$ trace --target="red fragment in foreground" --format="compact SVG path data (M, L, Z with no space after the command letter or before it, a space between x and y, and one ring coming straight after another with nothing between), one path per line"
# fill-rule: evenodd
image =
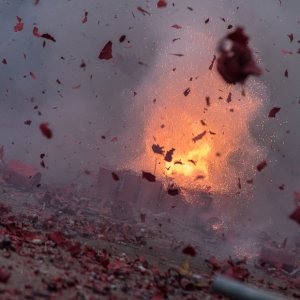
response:
M52 138L53 134L51 129L48 127L48 123L41 123L39 127L43 135L49 139Z
M38 27L35 26L33 29L33 35L36 37L42 38L50 40L54 42L56 42L56 39L48 33L44 33L44 34L39 33L39 31Z
M270 111L268 117L271 118L275 118L277 113L282 109L279 107L273 107Z
M291 219L298 223L300 226L300 207L299 205L289 217Z
M10 278L11 274L3 269L0 269L0 282L3 283L7 283L8 279Z
M15 160L10 160L5 167L3 175L3 179L7 182L14 185L28 189L30 189L36 186L40 183L41 178L41 174L37 169L30 165L24 164L20 162Z
M238 27L235 31L229 34L220 42L219 49L220 55L217 61L217 67L218 71L226 82L230 84L234 84L238 82L242 83L246 80L249 75L255 75L257 76L261 74L261 70L257 66L253 58L252 53L248 45L249 38L244 33L244 28Z
M22 22L22 18L18 16L16 17L18 21L18 22L14 27L14 31L17 32L22 31L24 27L24 23Z
M167 5L167 1L165 0L159 0L157 3L157 7L160 8L166 7Z
M193 247L189 245L190 246L186 246L182 251L182 253L183 253L190 256L195 257L197 254L196 250L193 248L195 247Z
M109 40L100 52L99 56L97 57L102 60L104 60L102 59L108 60L112 58L113 57L112 54L112 42L110 41Z
M263 170L267 165L267 163L265 160L263 161L259 164L257 165L257 169L259 172Z

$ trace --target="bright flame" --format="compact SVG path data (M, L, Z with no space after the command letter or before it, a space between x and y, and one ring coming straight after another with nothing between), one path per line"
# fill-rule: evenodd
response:
M191 150L186 154L180 154L174 157L172 162L166 162L166 174L170 176L175 175L181 175L193 177L200 179L200 178L204 178L208 176L208 167L207 156L211 149L210 145L208 143L204 143L195 149Z
M263 149L257 144L250 131L250 125L262 105L264 93L263 86L252 81L251 86L247 85L245 97L239 86L225 84L215 70L209 70L209 66L216 41L197 31L192 31L186 34L190 39L184 44L190 47L182 49L186 55L180 58L169 55L175 51L169 49L161 54L161 58L153 68L154 70L147 79L144 85L138 93L143 98L135 99L143 104L142 110L145 127L141 133L144 144L144 148L139 157L128 163L127 167L140 171L145 170L152 172L158 177L171 177L173 181L182 187L189 189L203 189L219 193L236 193L249 187L246 181L255 175L255 167L264 155ZM171 162L165 161L164 156L171 148L175 148ZM163 147L164 155L154 153L152 149L153 144ZM184 95L184 90L190 89L189 95ZM148 100L145 105L142 99Z

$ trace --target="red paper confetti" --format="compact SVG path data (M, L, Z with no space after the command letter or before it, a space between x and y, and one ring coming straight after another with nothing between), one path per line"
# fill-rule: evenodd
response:
M4 154L4 146L2 146L4 145L0 146L0 162L4 161L3 160Z
M242 188L241 183L241 181L239 177L238 180L238 188L241 189Z
M188 255L194 257L198 254L197 253L193 246L191 246L189 245L185 247L182 251L182 253L186 254L184 255Z
M188 96L191 90L190 88L186 88L188 89L184 90L183 94L185 95L183 96Z
M143 14L144 15L148 14L146 15L151 16L151 14L147 11L141 7L139 6L138 5L137 10Z
M205 261L207 264L212 270L213 271L217 271L221 269L221 263L217 260L218 259L214 256L210 257L209 259L205 259Z
M235 279L241 280L243 281L249 277L250 273L246 267L242 266L243 265L241 264L246 262L244 261L233 262L232 260L228 260L227 263L228 265L225 267L226 269L224 273L226 276L231 277Z
M194 143L199 140L200 140L206 135L206 131L203 132L199 134L193 138L192 139Z
M284 73L284 76L288 78L288 70L286 69Z
M119 39L120 44L121 43L125 41L126 37L126 35L121 35Z
M35 26L33 29L33 35L37 37L41 37L41 35L40 35L38 27Z
M270 111L268 117L271 118L275 118L277 113L282 109L279 107L273 107Z
M21 18L17 16L18 23L14 26L14 30L15 32L22 31L24 27L24 23L22 22L22 18Z
M47 33L43 34L40 36L45 39L52 40L50 41L56 42L55 38L49 34Z
M48 240L53 242L59 246L64 244L66 241L65 237L62 232L58 231L54 231L47 234L47 236Z
M119 181L120 179L118 175L114 172L112 172L112 177L115 181Z
M24 27L24 23L22 22L22 18L18 16L16 17L18 21L18 22L14 27L14 31L17 32L22 31Z
M68 250L73 257L77 257L81 252L81 243L79 242L75 242L75 243L71 245L68 249Z
M208 96L207 95L205 99L206 101L206 105L209 106L210 106L210 97ZM206 125L206 124L205 123L205 125Z
M24 124L30 126L32 122L31 120L28 120L24 121Z
M172 149L168 150L165 156L164 160L168 162L171 162L173 158L174 157L172 157L175 150L174 148L170 148Z
M288 38L289 38L290 42L292 42L294 37L292 32L291 34L287 34Z
M172 185L170 185L167 189L167 193L172 196L175 196L179 194L180 192L179 188L176 187Z
M33 29L33 34L35 37L42 38L50 40L54 42L56 42L56 39L48 33L44 33L44 34L39 33L39 31L38 27L35 26Z
M160 8L166 7L167 5L167 1L165 0L159 0L157 3L157 7Z
M2 64L7 64L7 60L5 58L3 59L2 60Z
M226 102L227 100L227 103L230 103L232 100L232 95L230 91L228 95Z
M146 214L144 213L140 213L140 217L141 223L145 223L146 218Z
M11 273L4 270L5 269L0 268L0 282L3 283L7 283L7 282L9 279L11 275Z
M300 206L298 206L289 217L291 219L295 221L299 224L300 224Z
M211 63L209 67L209 70L212 70L214 64L216 59L216 55L213 55L213 58Z
M217 61L217 67L218 71L227 83L233 84L238 82L243 83L249 75L255 75L257 76L261 74L261 70L257 66L253 58L252 53L248 45L249 38L244 33L244 28L238 27L235 31L229 34L220 42L219 49L220 55ZM230 47L228 47L228 41L232 42L231 43Z
M154 153L164 155L164 147L162 147L157 144L153 144L152 147L152 149Z
M294 52L288 51L283 49L282 51L281 49L281 53L284 55L289 55L287 54L292 55L293 53Z
M151 182L155 182L156 180L156 176L152 174L149 172L142 171L142 178L143 178Z
M52 130L48 127L48 123L41 123L39 127L42 133L46 138L51 139L53 135Z
M265 160L263 161L256 166L258 167L256 167L259 172L263 170L267 165L267 163Z
M300 206L300 192L294 191L294 199L297 206Z
M86 23L87 21L88 13L86 10L84 13L84 18L82 20L82 24Z
M36 80L37 79L36 75L32 72L30 72L30 75L33 80Z
M178 25L179 24L175 24L170 27L177 29L182 29L182 26Z
M108 41L100 52L99 56L97 57L102 60L105 59L103 60L108 60L112 58L113 57L112 54L112 42L110 41Z

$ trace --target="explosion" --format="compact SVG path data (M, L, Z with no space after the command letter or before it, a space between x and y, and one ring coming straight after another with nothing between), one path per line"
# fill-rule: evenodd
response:
M166 174L170 176L175 175L180 175L193 177L200 179L205 178L208 174L208 168L206 158L209 153L211 149L209 143L205 143L189 151L186 155L182 154L182 155L175 156L175 163L170 162L166 162Z
M218 193L235 193L248 185L247 181L255 176L255 167L258 161L263 157L264 151L257 143L251 134L250 125L262 106L263 86L253 80L247 87L245 96L240 87L226 84L215 70L209 68L216 42L208 36L190 29L192 33L188 35L191 40L184 56L179 58L171 55L169 50L163 52L155 68L155 72L149 76L147 82L142 89L143 96L149 99L148 105L144 106L145 127L143 132L144 150L134 162L130 163L130 167L138 171L145 170L154 171L157 177L169 178L181 187L188 189L202 189ZM155 154L151 147L154 143L159 145L164 152ZM172 151L172 159L166 159L165 154ZM200 47L198 41L205 41Z

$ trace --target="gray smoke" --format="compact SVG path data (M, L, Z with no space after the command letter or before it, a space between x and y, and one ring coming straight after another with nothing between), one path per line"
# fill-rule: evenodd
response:
M236 1L230 0L168 1L168 7L161 9L156 8L156 1L137 1L133 0L113 1L97 0L93 1L41 0L37 6L34 1L0 0L0 60L6 58L7 64L0 64L0 127L0 144L5 145L5 159L16 159L39 166L41 153L46 153L46 169L40 167L45 182L66 182L75 178L86 169L96 172L100 164L117 168L143 151L143 138L145 106L151 95L143 95L139 87L146 82L154 72L153 67L168 44L177 53L189 47L185 42L185 35L170 27L176 24L207 34L215 40L215 44L228 32L227 25L242 25L251 39L251 44L264 71L261 77L252 81L265 85L267 89L265 105L251 126L251 132L260 145L267 149L268 167L256 176L254 183L254 205L249 218L260 228L271 228L275 231L284 228L293 233L298 229L287 217L293 208L292 192L300 188L300 134L299 129L300 99L298 77L300 64L299 43L300 35L299 0L288 0L263 2L258 0ZM99 52L110 39L113 44L113 59L107 61L98 59ZM199 60L190 62L208 68L214 49L199 54ZM44 48L42 39L32 35L33 26L38 26L41 33L48 33L57 39L55 43L47 40ZM39 130L40 122L48 122L55 136L50 140L45 139ZM267 119L268 112L274 105L282 108L275 119ZM13 28L17 21L16 16L20 16L25 25L22 32L14 32ZM137 10L138 5L150 12L150 16ZM176 44L171 39L181 37L177 52ZM88 14L87 23L81 24L86 10ZM127 35L123 43L118 42L121 35ZM290 43L288 36L292 32L295 39ZM281 216L280 221L272 222L273 217ZM32 121L30 126L23 124L27 119ZM293 54L283 54L282 50L293 52ZM32 80L30 72L34 73L37 78ZM284 183L284 191L277 188ZM288 78L283 75L287 68ZM79 67L84 63L86 68Z

